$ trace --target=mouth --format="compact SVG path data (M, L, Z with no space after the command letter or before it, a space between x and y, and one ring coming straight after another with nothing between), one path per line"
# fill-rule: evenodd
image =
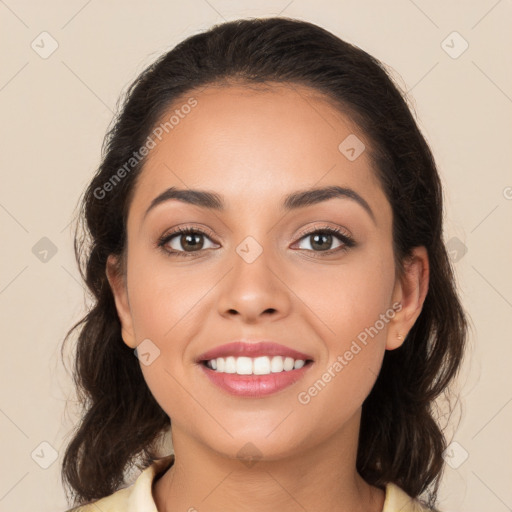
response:
M313 358L306 354L273 342L260 342L254 343L234 342L213 349L201 355L196 361L203 372L211 382L229 394L246 397L261 397L278 392L292 385L301 379L314 363Z

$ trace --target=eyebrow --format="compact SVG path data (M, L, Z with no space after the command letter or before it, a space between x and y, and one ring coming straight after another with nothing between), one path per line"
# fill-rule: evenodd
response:
M282 204L282 209L290 211L305 207L311 206L333 198L346 198L354 201L364 208L375 223L375 216L367 201L352 189L338 186L329 186L322 188L316 188L303 190L292 193L286 196ZM184 189L179 189L176 187L170 187L153 199L150 205L144 215L144 219L149 212L157 206L170 200L176 200L208 209L219 211L225 211L225 203L222 196L216 193L204 190Z

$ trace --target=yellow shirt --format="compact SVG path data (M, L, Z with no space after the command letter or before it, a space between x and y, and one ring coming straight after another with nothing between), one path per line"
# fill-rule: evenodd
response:
M82 505L67 511L68 512L158 512L152 494L152 485L156 476L165 471L171 466L174 460L174 455L169 455L156 461L142 472L133 484L119 490L108 496L89 504ZM429 512L429 509L424 508L415 500L410 497L400 488L394 484L388 483L385 489L385 500L382 512Z

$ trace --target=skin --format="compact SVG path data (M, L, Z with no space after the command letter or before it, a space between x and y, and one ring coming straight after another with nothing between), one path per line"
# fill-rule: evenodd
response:
M246 87L239 85L210 87L193 94L199 104L151 150L136 187L128 213L125 273L119 271L117 258L111 256L106 267L121 322L124 342L132 349L148 337L160 350L160 356L141 370L153 395L171 419L175 463L154 485L153 492L158 511L219 511L318 510L379 512L384 505L384 490L368 485L355 470L361 407L379 372L385 351L399 347L421 311L428 286L428 257L424 247L415 248L402 276L396 273L392 242L392 209L373 170L365 134L345 115L336 110L321 94L302 86ZM235 397L212 385L194 359L213 347L238 339L269 339L311 355L315 362L303 379L278 393L262 398ZM380 332L305 406L297 400L298 392L305 391L351 346L352 341L397 302L403 306ZM284 196L299 189L336 185L353 189L367 201L375 215L375 220L354 200L339 197L286 214L280 207ZM225 196L226 211L213 211L175 200L164 202L143 216L153 199L170 186L209 190ZM202 239L204 248L190 257L169 256L155 243L174 226L191 226L212 232ZM305 229L313 233L317 227L339 227L354 238L356 246L323 257L310 236L300 236ZM368 148L355 161L349 161L337 147L350 134L355 134ZM235 249L249 235L262 247L263 253L249 265ZM237 454L249 442L261 458L251 466ZM185 251L178 234L166 247ZM330 248L344 245L334 237Z

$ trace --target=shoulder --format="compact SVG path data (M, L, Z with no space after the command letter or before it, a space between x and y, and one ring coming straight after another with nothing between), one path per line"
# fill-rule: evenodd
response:
M408 495L406 492L396 485L392 483L387 483L385 491L385 500L382 512L436 512L436 511L426 507L417 500Z
M158 512L152 494L152 487L155 477L167 470L174 463L174 454L169 456L156 460L140 474L132 485L118 490L110 495L90 503L83 504L65 512L97 512L101 509L101 512Z
M128 511L129 509L130 498L133 492L133 486L121 489L108 496L87 504L76 507L65 512L98 512L99 509L103 512L121 512Z

